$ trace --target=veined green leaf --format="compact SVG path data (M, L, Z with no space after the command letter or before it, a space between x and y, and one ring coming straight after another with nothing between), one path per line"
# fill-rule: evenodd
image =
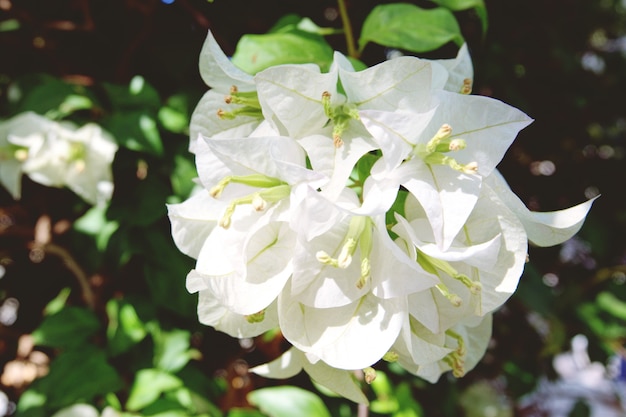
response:
M441 7L432 9L423 9L411 4L399 3L376 6L365 20L359 42L361 52L370 41L385 46L403 49L414 52L425 52L434 50L452 41L459 45L463 44L463 38L458 24L453 14L449 9Z

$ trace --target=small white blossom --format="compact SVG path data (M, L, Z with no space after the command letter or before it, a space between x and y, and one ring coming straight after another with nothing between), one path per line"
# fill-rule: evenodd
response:
M19 198L19 184L15 172L17 162L22 173L26 174L35 182L52 187L68 187L86 201L92 204L104 203L112 197L113 183L111 165L118 147L111 135L96 124L90 123L80 127L68 122L55 122L34 113L24 113L11 119L0 127L0 139L6 137L6 145L0 144L5 149L11 145L19 150L10 161L11 167L10 181L3 179L13 194Z

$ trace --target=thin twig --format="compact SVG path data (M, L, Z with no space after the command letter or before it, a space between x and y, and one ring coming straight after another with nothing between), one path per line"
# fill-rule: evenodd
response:
M344 0L338 0L338 5L340 14L342 21L347 47L347 51L349 56L355 58L359 58L359 53L356 47L354 39L352 27L348 14L346 5Z

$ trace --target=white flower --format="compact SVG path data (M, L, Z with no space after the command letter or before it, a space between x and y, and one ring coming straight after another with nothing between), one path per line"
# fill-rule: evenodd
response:
M34 181L50 187L68 187L86 201L92 204L104 203L110 199L113 191L111 164L118 147L111 135L97 125L92 123L79 127L69 122L55 122L33 113L26 113L17 116L9 121L5 126L8 143L18 147L21 153L18 159L21 160L21 171L29 176ZM12 172L9 188L19 197L19 188L16 188L16 174Z
M532 121L525 113L492 98L470 96L473 71L466 45L452 60L427 61L405 56L356 72L345 56L336 53L329 73L322 73L316 65L286 65L269 68L252 77L234 68L209 34L201 60L202 77L212 88L196 109L192 122L191 150L195 153L201 189L184 203L168 206L174 241L182 251L198 260L186 279L189 292L199 292L198 312L200 321L236 337L253 337L276 326L293 347L278 359L253 371L273 377L290 377L304 369L316 381L353 400L365 401L349 371L365 369L382 359L397 357L401 367L432 382L449 369L459 377L474 367L486 349L491 330L491 314L514 293L526 262L528 239L538 244L556 244L578 231L592 202L559 212L530 213L510 190L494 169L519 131ZM238 85L227 100L230 107L218 113L225 119L217 123L218 103L233 83Z
M447 250L443 251L435 244L433 235L424 216L419 214L419 206L413 205L413 212L407 209L408 221L397 215L399 222L393 229L406 243L409 254L428 270L432 270L443 282L430 290L409 295L409 310L412 316L433 333L440 333L450 328L465 317L474 316L482 316L495 310L509 298L516 288L525 264L527 249L526 237L523 226L517 218L498 198L489 188L484 188L477 203L461 231ZM408 199L407 206L412 202Z
M360 113L361 119L378 143L382 151L385 167L372 175L393 177L413 194L424 208L434 230L437 243L444 251L459 231L476 202L481 185L481 178L490 174L499 162L519 131L531 122L530 118L520 111L499 101L485 97L470 96L441 91L435 94L434 107L423 113L364 111Z
M21 198L21 180L23 172L23 163L28 158L30 150L39 148L45 139L44 132L52 126L53 122L32 112L25 112L0 123L0 181L7 189L15 199Z
M260 107L249 104L246 100L255 103L255 86L251 75L245 73L233 64L220 48L211 32L209 31L200 55L199 69L203 80L211 89L204 94L193 112L190 124L190 152L196 153L199 134L208 137L244 137L251 133L258 125L262 119Z
M435 383L443 373L451 370L456 377L461 377L474 368L483 356L491 339L492 323L492 315L488 314L481 318L472 318L460 320L453 328L438 334L432 333L418 324L413 323L403 331L402 337L394 347L394 352L398 354L398 363L408 371L429 381Z
M404 57L385 62L357 73L343 55L335 53L333 65L328 73L321 73L318 67L307 65L288 65L266 69L255 76L259 98L266 119L275 123L279 131L283 129L285 134L298 139L307 152L313 169L329 176L330 181L322 190L333 198L340 193L357 161L366 153L379 148L359 119L359 110L371 109L391 112L398 109L425 110L430 106L431 67L429 62L410 57ZM341 82L342 92L338 91Z

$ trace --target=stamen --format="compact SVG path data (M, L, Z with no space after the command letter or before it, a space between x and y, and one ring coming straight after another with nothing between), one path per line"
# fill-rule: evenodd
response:
M15 159L21 162L24 162L28 157L28 150L26 149L17 149L14 153L14 155Z
M252 205L256 212L257 211L261 211L265 210L267 206L267 203L258 193L253 196L252 201Z
M376 378L376 372L372 367L368 367L368 368L363 369L364 376L364 380L367 384L371 384Z
M449 289L442 283L435 285L436 289L456 307L458 307L462 305L462 298L457 295L449 292Z
M448 124L443 124L439 129L435 135L427 144L427 150L430 152L436 152L437 145L443 140L448 138L451 134L452 130L451 126Z
M352 260L352 255L356 248L358 241L353 238L347 238L337 259L339 268L345 269L351 264Z
M418 249L418 263L427 271L438 275L438 270L457 280L466 286L472 294L476 295L481 292L482 287L481 283L473 281L467 276L458 272L450 263L427 255Z
M465 366L464 358L467 352L465 342L461 335L450 329L448 329L445 333L457 342L457 348L452 352L443 358L444 362L448 364L452 369L453 375L458 378L463 376L465 373L464 364Z
M457 151L465 149L466 145L466 141L462 139L457 138L450 141L448 148L449 151Z
M471 93L472 87L472 80L468 78L467 78L463 80L463 85L461 88L460 93L463 94L467 95Z

